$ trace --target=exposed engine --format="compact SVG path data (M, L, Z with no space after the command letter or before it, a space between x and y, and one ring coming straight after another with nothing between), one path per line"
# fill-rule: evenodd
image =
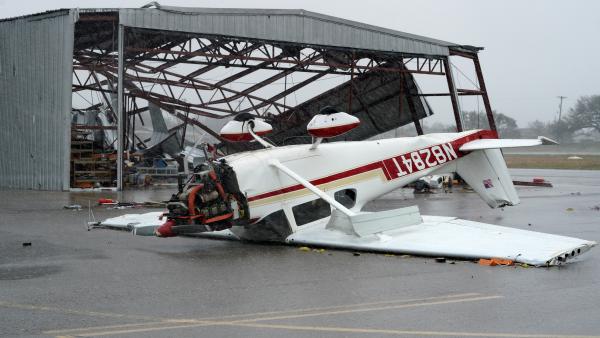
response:
M179 184L179 193L173 194L167 205L168 212L163 215L168 219L164 224L156 229L156 236L170 237L179 235L224 230L241 223L248 219L249 213L246 197L240 192L235 172L223 159L218 162L206 162L195 167L192 175L185 184Z

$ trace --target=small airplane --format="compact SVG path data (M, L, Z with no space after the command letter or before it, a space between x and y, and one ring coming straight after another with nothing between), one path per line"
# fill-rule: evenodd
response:
M538 266L561 264L587 251L597 244L592 241L523 230L448 217L421 215L417 206L374 212L361 212L366 203L426 176L453 173L458 173L491 208L516 205L520 202L500 149L556 143L544 137L536 139L499 139L496 131L480 130L365 141L321 143L325 139L341 135L358 126L361 122L355 116L326 107L309 122L307 129L313 140L312 144L275 146L263 138L273 129L268 123L251 114L240 114L220 130L221 137L232 142L256 141L264 148L212 159L195 167L188 180L167 204L167 212L126 215L97 222L93 226L131 230L138 235L165 237L192 235L213 238L231 238L240 240L267 241L355 250L475 259L484 258L501 258Z

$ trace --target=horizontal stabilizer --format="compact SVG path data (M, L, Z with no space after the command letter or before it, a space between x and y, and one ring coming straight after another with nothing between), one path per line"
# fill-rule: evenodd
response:
M508 148L523 147L527 147L540 145L559 144L553 140L543 136L539 136L537 139L480 139L465 143L458 149L461 151L469 151L489 149Z

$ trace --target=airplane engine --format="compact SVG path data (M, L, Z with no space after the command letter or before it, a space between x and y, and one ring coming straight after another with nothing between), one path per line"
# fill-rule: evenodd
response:
M236 175L232 168L223 161L211 163L205 163L196 167L192 176L186 185L180 188L179 192L173 195L167 205L168 212L162 216L168 218L164 224L156 229L155 234L160 237L170 237L179 235L224 230L248 219L249 213L246 198L239 190Z

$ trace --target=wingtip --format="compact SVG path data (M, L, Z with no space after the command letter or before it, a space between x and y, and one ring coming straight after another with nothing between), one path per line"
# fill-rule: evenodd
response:
M542 143L542 145L557 145L560 144L556 141L547 137L543 136L538 136L538 141L539 139Z

